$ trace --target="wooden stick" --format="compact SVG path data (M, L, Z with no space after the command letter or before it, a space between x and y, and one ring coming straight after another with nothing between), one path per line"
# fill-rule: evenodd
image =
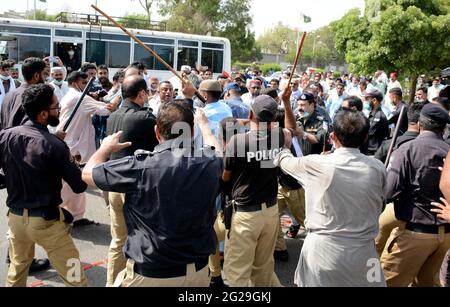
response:
M87 84L85 88L77 102L74 109L68 119L63 128L63 132L66 132L70 125L77 112L83 101L83 100L88 93L92 85L95 80L95 78L91 78Z
M165 61L155 52L152 49L146 45L139 39L128 30L96 6L95 5L91 5L91 7L97 11L124 32L138 44L143 48L149 52L151 54L162 64L177 77L180 79L184 87L186 85L186 81L179 74L176 70ZM204 103L206 103L206 101L202 95L200 94L198 90L196 90L196 96Z
M291 87L291 82L297 67L298 63L301 53L305 40L307 33L308 32L303 32L302 38L301 38L298 49L294 64L294 66L291 73L289 80L288 87Z
M400 113L397 123L395 131L388 151L387 158L385 162L385 167L388 168L395 145L396 145L397 139L399 135L400 127L404 117L407 111L407 107L405 106L403 106Z

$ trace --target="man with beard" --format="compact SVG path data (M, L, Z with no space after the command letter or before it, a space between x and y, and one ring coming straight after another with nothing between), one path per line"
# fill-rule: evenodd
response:
M59 102L60 102L65 95L66 95L69 90L68 84L64 80L64 71L62 67L53 67L51 70L51 75L52 81L48 84L50 85L54 88L54 92Z
M29 86L45 82L44 72L46 68L46 63L42 60L38 58L29 58L24 61L22 68L22 74L25 81L20 87L6 96L3 102L1 110L1 117L0 130L21 125L27 121L28 119L22 107L22 95Z
M27 122L28 118L22 106L22 96L27 88L28 88L32 85L44 83L44 72L46 68L46 63L42 60L38 58L29 58L24 61L22 68L22 72L25 82L17 89L6 96L1 109L0 120L0 130L19 126ZM30 272L36 272L48 269L50 264L48 259L34 259L30 268ZM63 140L64 136L57 132L59 138ZM10 263L9 254L8 252L6 263Z
M60 106L51 86L43 84L28 86L23 95L23 108L29 118L25 125L4 130L0 134L0 164L5 174L5 181L8 193L7 206L9 207L8 222L10 229L10 256L11 260L6 283L7 287L25 287L29 269L33 261L35 243L43 247L49 256L51 263L67 286L87 286L87 281L81 266L78 252L69 233L70 214L62 210L59 206L62 202L60 193L63 178L77 194L86 191L87 185L81 180L81 171L74 162L66 145L55 136L49 133L47 125L57 126L59 122L59 114ZM67 265L69 260L76 260L78 270L74 271L73 267ZM72 279L68 276L78 276Z

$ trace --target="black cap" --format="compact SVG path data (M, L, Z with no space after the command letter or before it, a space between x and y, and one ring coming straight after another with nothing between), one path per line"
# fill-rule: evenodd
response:
M276 102L272 97L265 95L259 95L255 100L251 107L253 112L258 120L261 122L266 122L268 123L276 121L276 117L278 106Z
M362 95L365 97L368 97L377 99L379 102L383 101L383 95L379 90L375 89L371 89L371 90L366 91L366 93Z
M303 93L298 99L298 100L307 101L315 101L315 98L313 94L309 93Z
M445 109L438 105L433 103L429 103L424 106L420 115L442 125L450 124L450 117L448 113Z

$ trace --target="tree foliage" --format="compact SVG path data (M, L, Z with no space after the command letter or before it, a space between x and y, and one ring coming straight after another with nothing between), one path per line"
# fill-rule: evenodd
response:
M450 61L450 25L449 2L438 0L425 1L421 0L366 0L366 13L362 16L358 9L349 12L343 18L332 25L335 36L336 49L345 55L347 62L351 64L350 68L354 73L370 74L379 69L390 71L398 70L406 77L413 76L420 73L426 73L437 68L444 68ZM373 16L374 6L378 4L379 11L377 16Z
M250 12L250 0L160 0L159 5L159 13L166 18L168 31L205 35L221 36L229 39L231 43L233 60L250 61L256 60L261 58L260 52L255 45L255 34L251 31L252 19Z
M302 51L302 56L299 63L318 67L325 67L331 63L344 64L344 57L339 54L335 47L334 37L330 27L326 26L308 34ZM268 31L257 40L257 44L264 52L278 54L286 54L285 60L288 62L294 62L298 46L299 35L298 31L280 23L272 29Z
M158 0L138 0L139 3L141 7L145 10L148 22L149 20L149 23L152 19L152 12L153 4ZM131 0L133 1L135 0Z

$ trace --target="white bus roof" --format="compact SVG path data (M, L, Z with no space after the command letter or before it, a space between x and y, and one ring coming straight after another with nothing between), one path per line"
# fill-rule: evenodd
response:
M93 24L91 29L89 25L69 23L52 22L22 19L4 18L0 18L0 24L32 27L41 28L51 28L86 31L99 32L99 24ZM139 36L153 36L163 38L192 40L210 42L220 42L229 45L230 43L227 38L210 36L206 36L164 31L153 31L137 29L127 28L132 34ZM114 27L110 27L102 26L101 33L120 34L126 35L121 29Z

